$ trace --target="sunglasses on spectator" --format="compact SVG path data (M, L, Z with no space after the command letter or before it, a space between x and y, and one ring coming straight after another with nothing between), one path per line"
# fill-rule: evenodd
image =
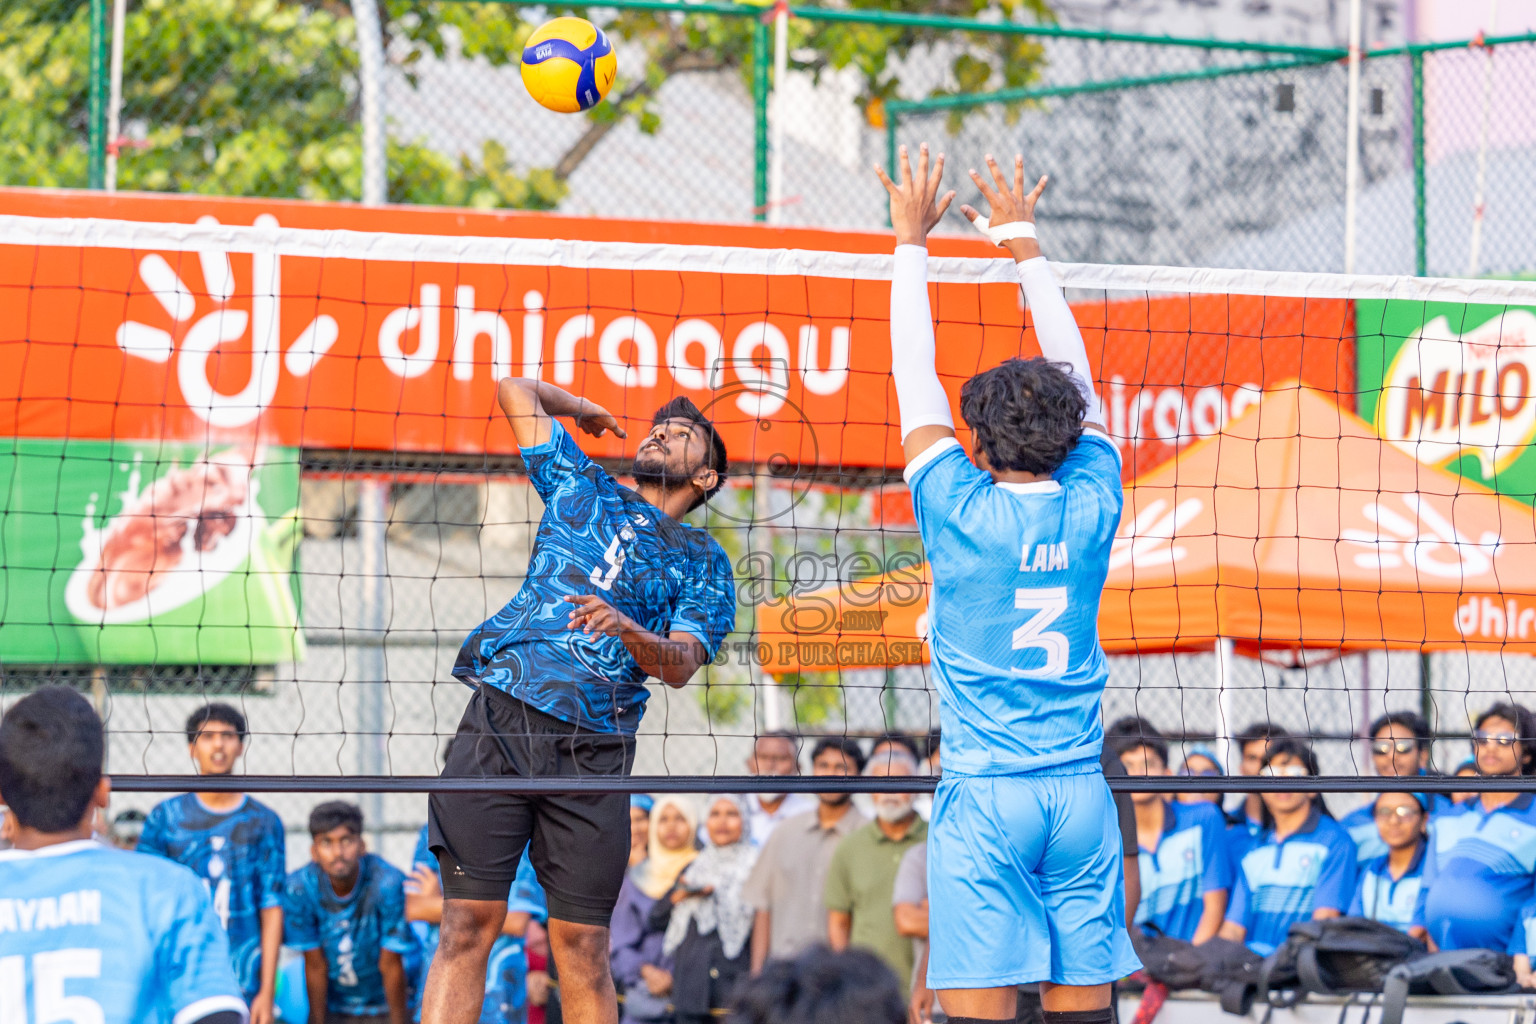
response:
M1272 777L1304 777L1309 775L1307 768L1301 765L1280 766L1268 765L1263 768L1261 774Z
M1388 821L1393 819L1404 820L1421 816L1422 812L1418 806L1399 806L1397 807L1380 807L1375 809L1374 816L1379 821Z
M1222 772L1214 768L1201 769L1197 770L1186 767L1181 767L1178 771L1178 776L1191 777L1217 777L1222 775Z
M1480 745L1492 743L1502 747L1511 747L1519 741L1519 737L1511 733L1503 733L1491 734L1478 729L1473 736L1473 742Z
M1379 740L1372 743L1371 747L1373 754L1385 756L1394 751L1399 754L1407 754L1414 751L1418 746L1418 741L1414 739L1398 739L1396 740Z

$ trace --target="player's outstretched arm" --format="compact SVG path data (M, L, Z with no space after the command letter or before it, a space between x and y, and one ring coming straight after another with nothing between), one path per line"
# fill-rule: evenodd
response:
M514 432L518 445L525 448L544 444L550 440L552 417L571 416L579 428L592 435L600 437L609 430L621 438L627 438L627 433L614 416L598 404L571 394L552 384L528 378L504 378L498 385L498 402Z
M1043 175L1029 193L1024 192L1023 156L1015 156L1013 180L1010 188L992 155L985 158L993 181L989 183L973 169L969 174L990 206L990 215L985 220L972 206L962 206L962 212L982 231L993 238L993 230L1018 225L1028 225L1000 233L1013 236L995 240L1015 258L1027 302L1032 311L1042 354L1048 359L1069 364L1088 405L1084 425L1104 432L1101 402L1096 393L1083 339L1070 309L1034 234L1035 208L1049 180Z
M876 167L876 172L889 195L892 224L896 235L895 265L892 279L890 313L892 369L899 404L904 455L908 463L941 439L955 436L949 400L936 373L934 329L928 295L926 273L928 232L936 225L954 197L953 190L938 196L945 156L939 155L930 172L928 145L920 146L918 169L914 176L905 145L899 151L899 183L891 181L883 169Z

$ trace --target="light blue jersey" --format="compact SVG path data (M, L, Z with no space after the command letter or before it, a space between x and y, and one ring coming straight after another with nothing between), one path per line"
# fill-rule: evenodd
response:
M1357 849L1357 858L1362 866L1369 862L1376 860L1388 854L1388 848L1380 836L1375 819L1375 801L1372 801L1340 818L1339 823L1349 834Z
M1233 870L1228 858L1224 817L1214 805L1167 802L1164 813L1164 830L1154 851L1142 846L1138 855L1141 895L1134 922L1162 935L1191 941L1204 914L1204 897L1211 892L1232 890Z
M416 941L404 918L403 874L375 855L366 853L360 861L357 879L346 897L338 896L328 875L314 862L288 875L284 905L285 944L298 951L322 949L328 970L327 1011L344 1016L363 1016L387 1013L389 1008L379 963L382 950L393 952L404 958L414 953Z
M1414 922L1425 926L1440 949L1505 949L1514 933L1519 908L1536 895L1536 795L1524 792L1514 802L1486 811L1480 798L1454 805L1432 817L1428 852L1425 859L1423 886Z
M1391 926L1406 933L1413 924L1413 918L1421 890L1426 846L1421 842L1407 869L1400 878L1393 878L1388 865L1388 856L1384 855L1361 865L1359 882L1348 912L1350 916L1365 917Z
M263 909L281 906L286 872L285 835L277 814L247 795L234 811L219 814L206 808L193 792L167 799L155 807L146 821L137 850L158 855L186 866L206 883L217 916L227 931L233 967L247 999L254 997L260 988L261 935L260 914Z
M174 1024L229 1010L246 1017L246 1005L230 966L227 940L203 886L189 870L154 857L110 849L88 839L27 851L0 851L0 1022L99 1022L103 1024Z
M957 440L946 437L908 464L906 475L934 584L927 614L933 679L940 693L945 775L1011 775L1098 759L1103 742L1099 705L1109 669L1097 635L1099 604L1123 503L1119 452L1105 435L1087 430L1051 479L1027 484L998 483L971 462Z
M1358 871L1356 850L1345 829L1314 806L1301 829L1280 840L1271 830L1259 844L1250 849L1237 866L1236 881L1225 919L1245 927L1245 944L1260 956L1268 956L1286 940L1291 924L1311 919L1317 909L1332 909L1344 914L1354 895Z
M1517 922L1506 951L1512 955L1523 955L1529 957L1536 948L1536 898L1522 905L1518 913Z

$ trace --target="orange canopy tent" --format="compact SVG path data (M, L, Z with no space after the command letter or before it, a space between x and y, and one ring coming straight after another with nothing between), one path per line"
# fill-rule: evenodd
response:
M1229 640L1240 650L1316 648L1347 652L1383 648L1504 650L1536 654L1536 523L1532 509L1442 470L1425 465L1376 436L1368 424L1317 391L1292 384L1270 392L1242 416L1127 488L1125 511L1114 545L1100 616L1101 643L1112 653L1208 649ZM759 612L759 652L769 673L925 662L926 565L813 593Z

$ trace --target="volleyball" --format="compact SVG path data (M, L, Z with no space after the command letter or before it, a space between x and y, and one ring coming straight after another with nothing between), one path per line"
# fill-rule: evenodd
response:
M587 20L576 17L559 17L545 23L530 36L523 52L521 72L525 86L532 97L543 106L556 112L573 113L587 110L601 101L610 89L616 75L616 57L611 43L603 32Z

